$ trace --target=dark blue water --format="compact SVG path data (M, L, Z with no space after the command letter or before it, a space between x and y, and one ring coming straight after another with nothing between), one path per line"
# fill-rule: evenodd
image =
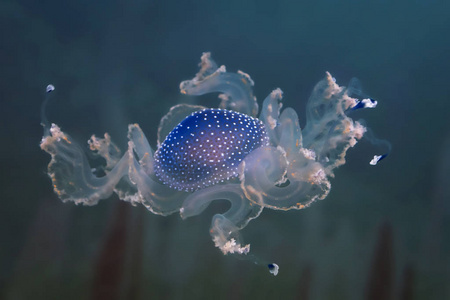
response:
M364 1L168 1L5 1L0 2L0 96L2 117L0 123L1 158L0 263L0 297L7 299L115 298L122 299L239 299L279 297L310 299L450 299L450 190L448 183L450 172L450 88L448 71L450 67L450 3L443 1L379 1L371 3ZM295 108L304 127L304 107L312 88L329 70L342 86L356 76L362 84L363 93L378 100L378 108L360 115L377 136L389 140L393 147L392 154L374 168L367 163L376 148L365 141L349 152L346 165L337 170L330 196L305 210L284 212L266 210L243 231L254 252L266 258L275 258L281 269L277 278L250 263L223 256L210 240L208 229L212 214L227 208L219 203L195 218L183 222L177 215L164 218L112 198L92 207L63 204L53 192L45 170L50 157L39 149L41 132L39 111L46 85L52 82L57 88L48 112L49 118L83 144L93 134L110 133L121 148L125 150L127 123L139 123L154 147L159 120L173 105L185 102L216 106L215 96L190 98L179 94L178 84L196 74L200 54L209 50L217 62L231 71L241 70L250 74L255 83L254 93L260 101L277 86L284 90L285 105Z

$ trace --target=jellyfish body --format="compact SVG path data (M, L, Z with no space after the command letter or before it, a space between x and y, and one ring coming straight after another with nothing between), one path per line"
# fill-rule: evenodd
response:
M55 124L50 124L44 115L46 99L42 109L42 124L45 132L40 147L51 155L48 171L54 190L61 200L93 205L115 193L124 201L143 205L154 214L167 215L178 212L183 219L200 214L212 201L225 199L231 203L229 210L213 216L210 232L215 245L225 254L247 255L250 250L250 244L244 244L239 232L265 208L280 210L302 209L327 196L331 187L329 179L334 176L334 169L344 164L347 150L355 145L367 130L360 122L352 120L347 114L355 109L375 107L375 101L362 101L351 97L352 87L340 87L329 73L315 86L306 108L306 126L301 130L296 112L290 108L282 109L282 91L276 88L264 101L258 118L258 105L252 91L253 82L250 76L240 71L233 73L226 72L225 66L218 67L207 52L201 56L200 70L193 79L181 82L180 89L182 94L199 95L220 91L220 109L207 109L203 107L183 104L174 107L162 118L158 131L158 149L155 153L138 124L128 126L128 148L123 156L107 134L102 138L92 136L88 143L91 151L105 160L104 176L98 177L87 159L83 149ZM278 264L261 262L275 275L278 271Z
M238 167L242 160L251 152L257 148L268 145L269 140L262 122L257 119L241 113L222 109L205 109L193 113L176 126L169 134L155 153L155 173L162 182L170 187L178 190L190 192L228 180L238 175Z

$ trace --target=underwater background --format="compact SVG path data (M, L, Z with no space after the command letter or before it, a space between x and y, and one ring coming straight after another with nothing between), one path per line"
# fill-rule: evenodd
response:
M450 299L450 77L448 73L450 65L450 1L178 1L173 0L155 1L4 1L0 1L0 99L1 103L0 276L0 299L378 299ZM214 107L218 104L216 95L190 97L179 94L179 83L195 75L200 55L209 50L218 64L225 64L229 71L243 70L255 81L254 92L260 103L276 86L284 90L284 105L295 108L304 127L306 102L314 86L328 70L344 87L354 76L360 80L364 94L378 100L378 109L365 111L361 116L377 136L392 142L392 154L373 168L368 162L379 150L364 139L348 152L345 165L336 170L329 196L304 210L283 212L266 209L243 230L245 241L252 243L252 253L279 263L280 273L275 277L261 267L223 255L211 241L208 230L212 214L228 209L227 203L215 203L200 215L183 221L178 214L165 217L154 215L141 206L134 207L114 196L91 207L63 204L54 193L46 169L50 156L38 147L41 139L40 110L47 84L53 83L57 88L48 110L48 117L83 145L92 134L101 135L107 131L124 151L128 124L139 123L154 148L159 121L174 104L195 103Z

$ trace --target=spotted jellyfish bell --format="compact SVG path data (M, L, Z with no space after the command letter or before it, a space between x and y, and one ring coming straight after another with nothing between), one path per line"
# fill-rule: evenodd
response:
M223 109L206 109L194 112L180 123L171 131L155 153L155 161L154 168L156 176L164 183L177 190L190 192L210 186L230 179L238 175L238 167L240 163L249 153L258 148L269 144L269 139L263 123L257 119L241 113Z

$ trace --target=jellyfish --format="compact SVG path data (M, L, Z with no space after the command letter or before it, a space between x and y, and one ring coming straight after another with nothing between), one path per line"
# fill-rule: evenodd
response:
M44 132L40 147L52 157L47 169L55 192L63 202L71 201L77 204L94 205L116 193L120 199L135 205L143 205L152 213L164 216L177 213L184 219L200 214L214 200L227 200L232 204L226 212L215 214L212 219L210 233L215 246L224 254L236 255L266 266L273 275L278 275L279 266L275 263L263 261L250 254L250 244L245 244L240 232L251 220L258 217L264 208L284 211L307 208L315 201L324 199L330 192L330 180L334 175L334 170L345 163L345 156L348 149L355 146L367 131L366 127L348 116L356 109L373 108L378 104L375 100L368 98L360 100L353 97L353 86L343 87L338 85L330 73L326 72L325 77L314 88L306 106L306 125L301 130L297 113L291 108L283 108L282 91L278 87L265 98L260 111L253 90L254 83L249 75L243 72L227 72L225 66L218 67L208 52L201 55L200 70L193 79L180 82L181 94L196 95L218 92L220 103L216 108L185 104L176 105L161 119L158 131L156 152L152 147L138 124L128 125L128 147L123 154L106 132L103 137L92 136L88 141L89 150L95 155L104 159L104 165L92 166L87 159L84 149L57 125L48 121L45 112L49 97L55 87L49 84L41 110L41 116ZM375 164L388 154L374 155L371 164Z

